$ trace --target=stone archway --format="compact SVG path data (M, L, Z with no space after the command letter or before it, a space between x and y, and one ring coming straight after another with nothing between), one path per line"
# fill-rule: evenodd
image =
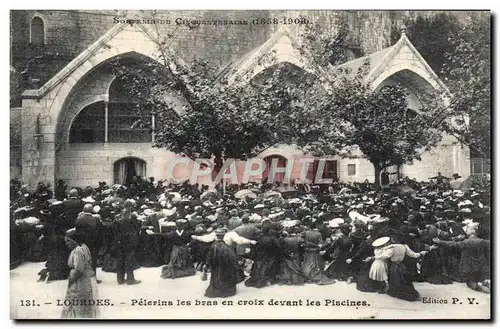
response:
M114 162L113 167L113 182L116 184L121 184L127 186L133 181L134 177L146 177L147 169L147 162L137 157L129 156L120 159Z
M280 184L284 181L285 177L285 173L279 172L275 172L273 177L271 177L272 173L272 167L275 166L275 168L286 168L288 163L288 159L283 156L277 154L273 154L263 158L266 165L265 169L262 175L263 183L276 183Z

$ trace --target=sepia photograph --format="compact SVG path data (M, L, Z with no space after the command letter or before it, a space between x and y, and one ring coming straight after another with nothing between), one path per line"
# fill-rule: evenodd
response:
M10 270L10 320L491 320L491 110L492 13L488 10L10 10Z

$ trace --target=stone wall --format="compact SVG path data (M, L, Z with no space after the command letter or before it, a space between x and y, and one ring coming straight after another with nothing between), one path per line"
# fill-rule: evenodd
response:
M345 11L341 12L323 11L258 11L158 11L157 15L158 19L170 20L171 24L158 25L162 36L173 35L169 42L184 60L190 61L196 58L205 58L217 65L223 65L238 59L246 53L265 42L280 25L236 25L216 27L205 25L192 29L184 25L176 26L175 21L178 17L187 20L238 20L260 18L292 18L305 17L315 24L320 24L328 30L336 29L339 20L342 16L349 24L351 45L363 54L374 52L390 45L392 25L394 21L394 14L390 12ZM30 75L41 80L39 85L26 87L39 87L85 49L114 26L114 18L119 17L115 11L104 11L14 10L11 14L11 64L19 71L29 68ZM30 22L35 15L44 19L46 30L46 44L38 46L30 45ZM147 18L151 16L147 11L140 16Z

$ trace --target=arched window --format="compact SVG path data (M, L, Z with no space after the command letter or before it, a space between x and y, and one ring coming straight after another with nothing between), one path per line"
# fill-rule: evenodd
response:
M97 102L87 106L78 114L73 123L70 130L70 143L99 143L105 141L105 107L104 102Z
M30 36L30 42L33 44L37 45L41 45L45 44L45 29L44 22L40 17L36 16L32 19L31 23Z
M141 143L152 142L151 120L151 116L138 113L136 104L127 93L126 81L118 78L113 81L110 87L109 93L108 116L108 141L112 143Z

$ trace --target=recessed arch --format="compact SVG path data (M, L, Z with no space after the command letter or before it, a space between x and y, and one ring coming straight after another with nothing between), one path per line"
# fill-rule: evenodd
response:
M418 67L411 65L405 64L401 64L391 67L390 69L386 70L378 77L373 81L371 85L373 90L377 90L382 83L387 79L395 75L400 72L406 73L407 71L411 72L419 79L425 81L437 91L442 91L437 81L433 79L424 71Z
M415 72L413 69L401 69L389 75L383 75L386 77L381 81L377 81L372 86L373 90L376 92L389 85L398 84L404 87L408 92L407 100L410 108L417 113L419 113L420 108L424 105L423 100L431 94L439 91L436 86L431 84L429 80Z
M294 80L296 78L300 80L304 75L308 74L307 70L300 66L288 61L281 61L283 62L275 63L270 66L264 68L258 73L254 75L251 79L251 81L256 82L261 81L265 79L276 72L281 75L285 76Z
M134 59L138 61L150 61L154 59L149 56L133 51L114 56L97 65L78 80L74 84L71 91L65 99L62 106L59 110L57 116L56 134L57 140L64 141L68 141L70 128L74 120L80 111L87 105L97 101L109 101L109 89L115 78L110 72L111 61L122 58ZM73 103L77 97L82 97L79 95L85 88L86 84L92 83L91 82L93 74L100 74L100 70L108 70L109 81L102 81L103 85L99 94L97 95L88 95L84 97L84 100L80 100L81 105L76 107L75 107Z

